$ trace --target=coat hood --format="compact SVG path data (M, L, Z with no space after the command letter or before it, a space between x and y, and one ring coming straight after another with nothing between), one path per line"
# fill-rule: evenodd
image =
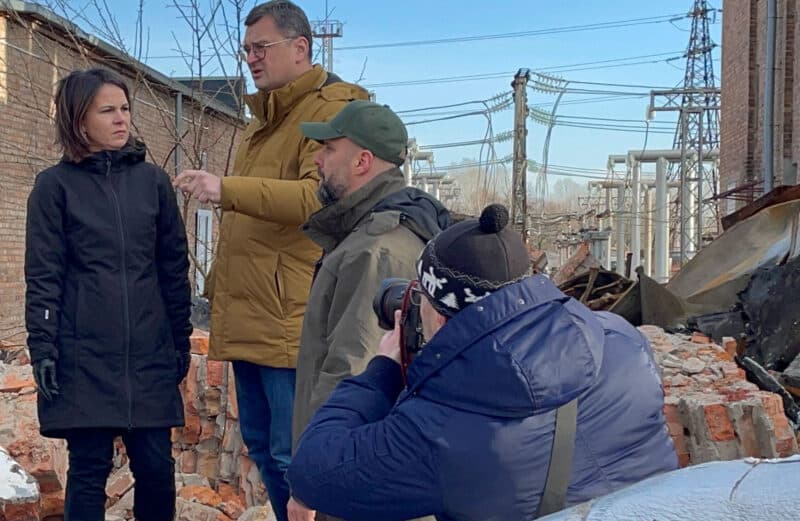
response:
M428 242L431 238L450 225L450 215L448 210L443 206L441 202L429 194L419 189L411 187L406 187L401 190L393 193L386 197L372 209L373 214L388 211L400 211L401 220L406 227L413 232L424 242Z
M133 165L145 161L146 155L146 147L144 143L140 141L135 141L126 145L121 150L109 150L96 152L84 158L80 162L75 163L65 158L61 162L76 164L81 168L85 169L94 173L102 174L106 173L110 162L111 166L116 167L123 165Z
M378 175L365 185L354 192L312 214L303 229L308 236L326 251L331 251L355 229L360 223L377 214L395 214L388 226L395 226L399 222L408 228L426 242L449 224L449 213L439 201L422 191L406 187L402 172L397 168L393 168Z
M600 367L604 346L604 331L599 321L589 309L565 295L544 276L535 275L508 286L455 314L425 346L409 367L407 390L401 401L413 393L453 408L495 417L521 418L553 410L577 397L595 383Z

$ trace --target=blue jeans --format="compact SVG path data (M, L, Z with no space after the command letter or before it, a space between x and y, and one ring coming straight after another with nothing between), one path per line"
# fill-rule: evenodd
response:
M243 439L247 447L249 456L256 464L267 490L272 508L278 521L288 521L286 505L290 497L289 485L285 478L285 474L290 462L291 454L292 413L295 389L295 369L277 368L262 366L242 361L233 361L232 365L234 370L240 426Z

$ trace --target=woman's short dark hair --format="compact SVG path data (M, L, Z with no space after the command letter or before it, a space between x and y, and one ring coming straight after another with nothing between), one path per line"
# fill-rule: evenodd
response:
M87 139L81 131L81 127L85 116L95 97L102 86L108 84L116 86L122 89L130 107L130 97L128 87L120 75L107 69L95 68L86 70L73 71L58 82L55 95L55 108L56 144L60 145L66 158L77 163L90 154L89 143Z

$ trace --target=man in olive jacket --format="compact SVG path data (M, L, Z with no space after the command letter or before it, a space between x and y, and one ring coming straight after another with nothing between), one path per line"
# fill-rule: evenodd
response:
M309 21L301 9L287 0L274 0L254 7L245 20L246 29L242 52L259 92L245 98L253 118L243 135L235 159L232 176L222 178L201 170L186 170L177 177L174 184L201 202L217 203L223 210L218 249L206 287L211 304L210 359L233 361L242 434L250 456L259 468L278 521L285 521L289 493L284 474L291 457L291 419L301 327L315 262L321 257L320 249L300 231L300 226L321 206L316 196L318 177L314 157L321 145L301 135L301 121L328 121L352 99L367 99L367 91L344 82L311 63L312 37Z
M404 177L398 166L405 160L408 133L399 117L386 106L364 101L352 101L329 123L303 123L302 130L306 136L322 142L323 146L316 158L321 178L318 195L325 207L312 215L303 228L306 234L323 248L324 256L318 265L303 326L298 367L293 433L295 443L315 412L325 401L340 381L363 370L374 355L382 333L372 309L372 301L383 279L391 277L413 278L415 271L415 262L425 243L449 223L449 214L439 201L418 189L406 187ZM299 520L303 506L293 501L289 504L290 518ZM317 512L317 521L330 518Z

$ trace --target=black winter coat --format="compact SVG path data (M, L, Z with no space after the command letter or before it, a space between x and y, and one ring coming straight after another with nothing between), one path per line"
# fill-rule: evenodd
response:
M189 351L191 303L185 230L168 175L161 168L145 162L145 145L139 144L116 151L97 152L78 164L65 160L39 174L28 200L25 265L28 344L32 363L47 357L56 358L56 374L61 393L49 403L39 396L39 417L42 435L63 438L65 429L94 427L126 429L182 426L183 406L177 383L177 354Z

